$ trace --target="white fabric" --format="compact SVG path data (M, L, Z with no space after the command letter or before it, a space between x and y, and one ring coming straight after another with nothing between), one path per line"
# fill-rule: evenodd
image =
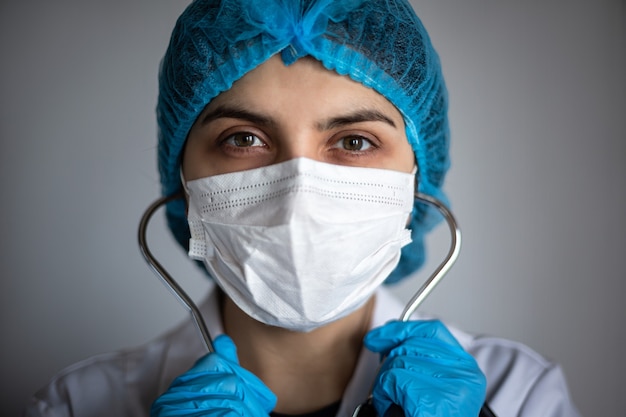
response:
M41 416L50 417L144 417L149 415L150 406L156 397L167 389L173 379L187 370L205 353L198 331L190 319L163 336L141 347L114 353L96 356L71 366L57 375L31 399L25 415L29 417ZM478 337L450 328L457 339L477 360L488 381L487 402L498 417L516 416L521 417L575 417L580 416L570 398L564 377L559 366L545 359L524 345L494 337ZM346 391L338 416L350 417L355 406L365 398L377 370L378 356L364 349L352 379ZM403 307L386 289L379 288L372 325L376 327L398 317ZM217 305L217 294L214 290L199 307L213 336L223 333L221 319Z
M402 247L411 242L410 233L406 226L414 204L414 174L389 170L328 164L305 158L295 159L250 170L217 175L186 182L189 204L188 219L191 235L189 255L194 259L203 261L220 286L235 304L250 316L266 324L303 332L307 332L348 315L363 305L398 264Z

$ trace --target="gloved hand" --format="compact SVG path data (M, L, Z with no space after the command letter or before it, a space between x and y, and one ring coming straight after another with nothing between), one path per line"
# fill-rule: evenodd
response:
M369 332L364 339L365 346L371 351L379 353L386 358L377 377L373 391L373 403L379 415L383 416L392 404L396 404L403 409L406 417L436 417L444 416L477 417L485 398L486 380L473 357L466 352L443 324L438 321L393 321Z
M230 337L222 335L215 339L213 343L216 353L209 354L200 359L190 370L175 379L169 389L154 402L151 409L151 417L206 416L236 416L257 417L268 416L276 404L276 397L262 381L250 372L239 366L235 345Z

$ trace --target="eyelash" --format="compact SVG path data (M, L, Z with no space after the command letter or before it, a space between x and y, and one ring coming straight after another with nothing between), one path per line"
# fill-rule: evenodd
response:
M343 136L338 139L332 147L336 149L341 149L351 153L362 153L367 152L376 147L372 140L368 138L361 135L353 134ZM365 147L365 149L347 149L346 146L347 145L346 141L350 141L351 140L357 140L360 142L359 145L361 147Z
M221 151L233 154L237 153L243 156L250 153L266 150L268 147L267 141L263 139L264 135L252 129L247 128L242 130L228 130L219 136L217 142L217 146L223 150ZM237 138L253 138L253 143L249 146L240 146L236 144Z
M332 136L328 141L330 150L341 154L348 158L356 158L366 156L375 151L380 147L376 140L365 135L355 132L342 132ZM240 131L229 132L218 141L220 147L225 147L232 152L238 152L243 153L260 151L269 147L267 141L263 139L263 135L250 130L238 130ZM357 149L351 150L346 148L347 142L351 140L357 140L361 149ZM252 144L247 146L240 143L239 145L235 142L239 139L252 139Z
M254 133L245 131L240 131L242 132L237 132L229 135L221 141L221 144L226 144L238 148L247 148L251 147L268 146L262 139L260 139L258 135ZM246 146L244 145L239 145L235 143L228 143L232 140L236 142L237 138L243 138L247 139L249 138L253 138L254 142L261 142L263 145L254 144Z

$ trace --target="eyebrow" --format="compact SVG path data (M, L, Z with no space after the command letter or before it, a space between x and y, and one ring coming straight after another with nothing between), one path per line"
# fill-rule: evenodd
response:
M317 125L319 130L330 130L334 128L341 127L357 123L366 122L383 122L395 128L397 127L393 120L381 112L375 109L362 109L341 116L329 118L329 119Z
M332 117L316 124L316 128L321 131L324 131L353 124L365 122L383 122L395 128L397 127L393 120L377 109L361 109L340 116ZM224 118L231 118L245 120L255 124L267 126L277 124L275 120L262 114L236 107L220 105L211 111L202 116L200 123L205 125L217 119Z
M276 124L274 120L266 116L236 107L230 107L221 105L201 117L201 124L205 125L217 119L224 118L231 118L244 120L261 125L272 125Z

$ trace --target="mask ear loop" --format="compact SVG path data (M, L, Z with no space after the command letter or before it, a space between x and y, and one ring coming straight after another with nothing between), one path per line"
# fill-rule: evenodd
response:
M156 210L167 203L178 198L183 198L183 194L179 193L171 196L159 198L150 205L143 214L139 224L138 233L138 242L142 254L149 265L166 286L190 312L195 323L201 334L203 340L209 353L214 352L214 349L211 336L209 332L202 316L198 308L191 298L186 293L156 259L152 254L147 244L146 232L149 221Z

